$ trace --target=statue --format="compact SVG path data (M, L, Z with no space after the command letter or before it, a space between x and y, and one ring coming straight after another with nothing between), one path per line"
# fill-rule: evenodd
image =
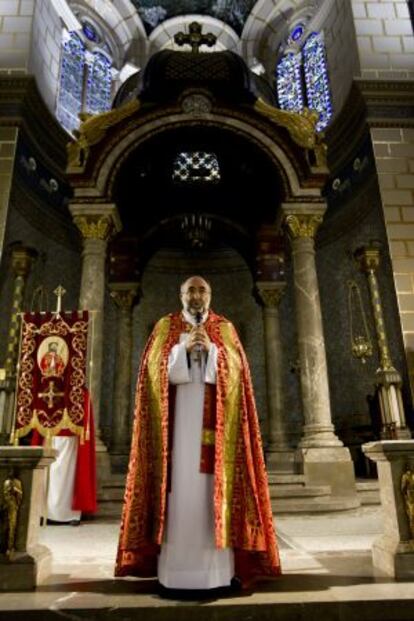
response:
M3 482L3 499L5 507L7 526L7 545L6 554L10 560L11 559L15 550L15 546L17 527L17 518L23 495L22 485L20 480L16 478L12 474Z
M401 477L401 490L405 504L405 508L409 523L411 534L411 538L414 538L414 472L408 467Z

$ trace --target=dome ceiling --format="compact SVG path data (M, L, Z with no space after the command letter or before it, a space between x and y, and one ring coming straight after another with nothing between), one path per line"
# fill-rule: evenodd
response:
M176 16L190 14L207 15L221 20L230 26L240 35L251 10L255 4L255 0L132 0L144 24L148 34L161 23L166 20Z

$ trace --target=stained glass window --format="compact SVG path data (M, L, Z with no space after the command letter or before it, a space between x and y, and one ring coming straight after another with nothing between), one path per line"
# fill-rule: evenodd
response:
M95 43L99 41L99 36L97 32L95 27L88 21L84 21L82 25L83 32L87 38L91 41Z
M289 36L289 39L294 42L296 42L303 36L305 29L304 25L300 23L294 27Z
M316 110L319 114L319 119L315 128L319 131L323 130L329 123L332 116L332 102L329 81L325 47L322 34L318 33L313 33L307 39L303 49L303 64L306 88L307 103L310 109Z
M70 132L79 127L79 120L78 115L82 108L84 72L85 68L85 48L83 43L75 33L70 33L68 40L64 42L62 52L60 78L59 90L57 104L57 118L66 129Z
M304 105L304 101L301 72L301 54L288 53L282 57L277 66L276 74L277 96L280 108L287 110L299 111L303 109Z
M92 61L88 66L86 89L86 111L91 114L96 114L110 109L111 105L111 96L112 78L111 71L112 63L105 55L99 52L94 52Z
M174 161L172 176L173 181L191 183L218 183L220 180L220 169L217 157L214 153L201 151L194 151L192 152L182 152L177 155Z

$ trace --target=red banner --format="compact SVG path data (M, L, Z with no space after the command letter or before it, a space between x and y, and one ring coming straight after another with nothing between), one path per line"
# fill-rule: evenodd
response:
M89 417L84 407L84 395L86 387L86 368L88 325L88 311L73 311L60 314L46 313L25 313L22 318L22 334L20 362L16 400L15 438L24 436L35 428L42 436L50 437L58 434L64 430L68 433L79 435L82 443L88 434Z

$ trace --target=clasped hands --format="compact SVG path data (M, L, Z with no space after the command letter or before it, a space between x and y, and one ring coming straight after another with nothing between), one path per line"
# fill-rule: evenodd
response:
M193 327L189 334L186 344L186 349L189 354L195 349L196 350L204 351L208 353L212 344L210 339L203 325L198 325Z

